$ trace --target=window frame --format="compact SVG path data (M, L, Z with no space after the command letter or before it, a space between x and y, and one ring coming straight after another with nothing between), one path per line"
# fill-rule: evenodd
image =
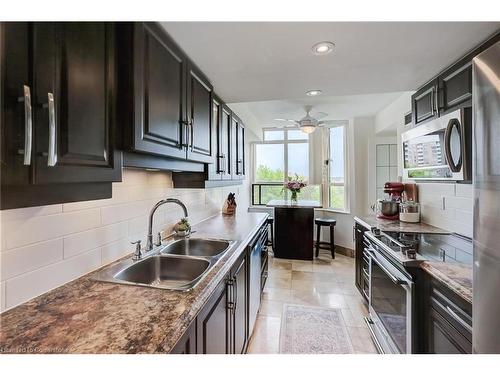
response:
M262 129L263 139L264 140L260 141L252 142L253 153L252 158L252 183L255 184L272 184L274 183L279 184L283 184L288 176L288 144L307 144L310 148L310 136L308 135L307 139L303 139L299 140L293 139L292 140L288 139L288 130L299 130L295 128L280 128L266 127ZM256 179L256 153L255 151L258 144L277 144L283 146L284 166L284 180L280 182L276 181L261 181ZM283 140L275 140L265 141L265 131L283 131L284 135ZM311 173L308 171L308 175Z
M324 208L330 211L349 214L350 213L349 178L349 146L347 141L348 137L349 125L349 121L338 121L338 123L326 126L321 129L322 133L323 147L323 161L324 159L327 173L323 173L323 177L321 186L322 192L322 204ZM330 153L330 129L339 127L343 127L343 143L344 165L344 183L334 183L330 182L330 164L332 160ZM344 208L342 209L330 206L330 186L344 186Z
M321 152L321 160L323 160L323 168L326 166L324 162L328 161L328 166L322 176L320 187L320 200L324 210L346 214L350 214L350 172L349 168L350 162L350 151L349 142L350 122L347 120L338 120L333 124L319 128L315 131L321 131L321 142L317 146L321 145L319 152ZM251 174L251 192L250 190L251 200L253 197L253 185L259 184L268 185L281 185L285 182L256 181L256 144L279 144L283 146L284 158L284 177L287 178L288 168L288 149L287 145L291 143L307 143L310 151L311 143L311 135L308 134L307 140L288 140L288 130L298 130L295 128L288 128L264 127L262 130L262 141L252 142L251 153L252 151L251 159L252 163ZM330 169L329 164L331 160L330 149L330 129L339 127L343 127L344 178L343 184L339 183L330 183ZM344 186L344 209L335 208L330 206L330 186ZM275 140L265 141L265 131L276 131L278 130L284 131L284 135L283 140ZM308 156L311 157L311 151ZM309 179L311 172L309 171Z

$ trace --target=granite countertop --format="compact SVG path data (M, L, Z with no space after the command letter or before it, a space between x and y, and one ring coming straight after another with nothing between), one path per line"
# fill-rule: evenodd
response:
M322 206L320 202L312 200L298 200L297 202L293 202L289 200L272 200L267 203L266 207L292 208L321 208Z
M421 264L420 267L433 277L440 281L465 300L472 304L472 294L473 290L472 285L472 266L461 265L442 262L436 262L426 261Z
M472 266L442 262L432 261L425 261L420 263L420 267L429 274L446 285L458 295L468 302L472 303ZM378 228L382 231L393 232L420 233L431 234L450 234L450 232L434 226L423 223L409 223L380 219L373 216L354 217L355 221L369 229L374 227Z
M433 234L449 234L450 232L441 228L436 227L422 222L418 223L412 223L402 222L398 220L389 220L377 218L374 214L369 216L355 217L354 220L368 229L374 228L378 228L382 231L393 232L420 233Z
M0 315L0 353L154 353L169 352L185 332L218 284L244 249L268 215L263 213L250 213L238 211L235 216L216 215L194 226L192 237L207 237L237 240L237 244L225 254L216 265L194 289L188 292L163 290L159 289L102 282L94 280L95 271L35 298Z

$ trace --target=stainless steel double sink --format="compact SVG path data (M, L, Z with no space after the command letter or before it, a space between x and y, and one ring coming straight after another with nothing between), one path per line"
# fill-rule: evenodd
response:
M135 261L129 258L104 268L96 275L95 279L102 281L164 289L188 291L194 288L225 253L234 246L236 241L215 239L183 238L156 248L139 260Z

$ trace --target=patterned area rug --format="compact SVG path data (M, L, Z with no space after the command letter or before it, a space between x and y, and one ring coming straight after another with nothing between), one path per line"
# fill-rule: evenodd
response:
M341 313L341 309L334 309L318 307L284 304L280 335L280 353L289 354L347 354L354 353L347 329Z

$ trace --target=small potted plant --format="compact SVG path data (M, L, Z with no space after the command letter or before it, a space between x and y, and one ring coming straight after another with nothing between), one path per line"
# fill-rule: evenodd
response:
M288 176L288 180L284 183L284 189L290 190L291 194L291 199L292 203L297 203L298 198L297 194L301 192L301 189L307 186L307 184L296 174L295 173L295 178L289 177Z
M184 237L189 235L191 231L191 227L189 223L187 218L183 218L178 222L174 225L174 231L177 236Z

